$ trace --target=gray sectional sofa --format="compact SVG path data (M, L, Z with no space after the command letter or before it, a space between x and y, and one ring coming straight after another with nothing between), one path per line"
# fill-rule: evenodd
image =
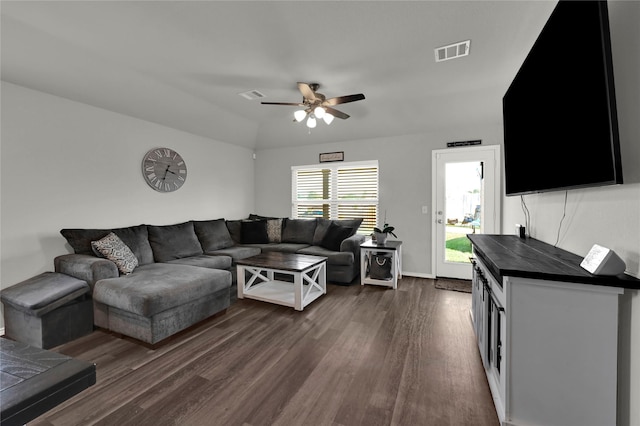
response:
M268 218L251 214L249 219L228 221L224 219L193 221L163 226L141 225L115 229L63 229L61 233L75 252L54 258L55 271L86 281L90 287L94 306L94 324L99 327L137 339L152 345L202 320L225 310L236 297L235 261L259 254L263 251L276 251L323 256L327 258L327 282L339 284L349 284L359 275L359 248L365 237L356 233L363 219L345 220ZM110 239L110 234L114 234L123 247L107 247L112 251L99 252L104 248L97 243ZM123 249L125 261L121 260Z

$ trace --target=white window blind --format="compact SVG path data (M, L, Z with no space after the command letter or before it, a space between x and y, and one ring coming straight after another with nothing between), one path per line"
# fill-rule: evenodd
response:
M292 166L292 218L308 218L315 217L331 219L347 219L362 218L363 222L358 232L362 234L370 234L377 223L378 201L378 161L369 161L365 162L353 162L327 165L301 166Z

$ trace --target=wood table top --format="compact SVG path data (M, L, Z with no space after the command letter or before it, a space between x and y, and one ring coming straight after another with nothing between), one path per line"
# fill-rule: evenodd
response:
M469 234L468 237L474 246L477 255L483 259L495 277L509 276L580 283L636 289L640 289L640 280L626 274L621 274L617 276L603 276L593 275L579 265L584 258L562 249L532 238L521 238L514 235Z
M264 252L258 255L236 261L237 265L249 266L280 270L285 271L300 272L324 262L326 262L327 258L320 256L297 254L293 253L271 252Z
M378 244L372 240L367 240L360 245L361 248L374 248L384 250L396 250L402 245L402 241L396 240L388 240L383 244Z

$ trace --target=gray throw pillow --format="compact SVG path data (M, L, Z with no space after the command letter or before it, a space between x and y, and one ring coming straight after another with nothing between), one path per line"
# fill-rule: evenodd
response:
M171 260L204 254L203 253L202 247L195 233L192 221L179 224L174 225L158 226L148 225L149 241L151 245L156 262L165 262Z
M342 241L352 235L353 229L349 227L340 226L333 223L331 223L320 245L325 248L332 251L340 251Z
M330 225L333 223L340 226L347 227L352 229L352 233L349 237L355 234L360 226L363 220L362 218L351 219L329 220L331 219L318 218L313 240L313 245L321 246L323 240Z
M251 220L249 221L244 221L241 223L242 243L245 244L265 244L269 242L267 231L267 220Z
M217 220L199 221L193 221L194 229L200 243L204 252L207 253L217 250L233 246L234 244L224 219L215 219Z
M313 239L316 227L316 219L290 219L288 218L283 220L282 243L313 244Z

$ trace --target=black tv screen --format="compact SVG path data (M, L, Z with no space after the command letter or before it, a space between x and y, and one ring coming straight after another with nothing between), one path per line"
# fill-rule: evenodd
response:
M622 175L607 5L606 1L582 1L560 0L503 98L503 114L506 196L622 183Z

